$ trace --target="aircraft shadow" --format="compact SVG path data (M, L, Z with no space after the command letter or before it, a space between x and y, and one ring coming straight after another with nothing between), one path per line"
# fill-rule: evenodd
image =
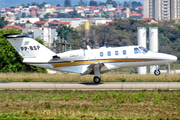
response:
M96 85L100 85L105 83L80 83L78 84L89 85L94 85L92 86Z

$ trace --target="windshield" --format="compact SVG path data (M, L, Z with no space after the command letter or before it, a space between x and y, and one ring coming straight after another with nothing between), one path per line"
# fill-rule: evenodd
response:
M142 53L147 53L148 51L149 50L143 47L138 47L144 52Z

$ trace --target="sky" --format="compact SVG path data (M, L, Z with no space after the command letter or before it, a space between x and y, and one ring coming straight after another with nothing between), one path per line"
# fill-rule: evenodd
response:
M4 7L19 6L17 5L23 4L27 5L27 3L31 3L35 1L36 2L40 4L41 3L45 2L52 5L56 5L59 4L63 6L64 4L64 0L0 0L0 4L1 8ZM78 4L78 2L81 0L71 0L71 4L73 5ZM125 2L123 1L128 1L126 0L115 0L118 4L121 3ZM108 1L106 0L95 0L99 2L101 1L104 2ZM82 0L85 2L89 3L90 0ZM143 0L130 0L133 1L138 1L143 2Z

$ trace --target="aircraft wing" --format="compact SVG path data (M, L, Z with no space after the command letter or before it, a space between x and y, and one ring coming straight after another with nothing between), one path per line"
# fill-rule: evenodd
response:
M106 72L111 71L103 64L105 63L101 63L97 62L97 63L90 64L85 71L85 72L82 73L81 76L89 74L94 74L94 66L98 64L99 64L99 68L101 69L99 69L101 74Z

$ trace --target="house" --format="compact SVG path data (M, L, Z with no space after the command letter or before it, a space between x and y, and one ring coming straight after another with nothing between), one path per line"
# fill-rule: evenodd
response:
M41 20L38 18L20 18L20 24L26 23L29 19L30 23L36 23L34 22Z
M42 27L48 27L49 25L48 24L48 20L44 20L46 21L38 21L34 23L35 26Z
M29 8L22 8L22 9L18 11L18 17L20 18L24 18L30 15L31 15L30 10Z
M89 11L91 9L89 8L91 7L88 6L84 7L84 9L85 11Z
M56 11L59 11L61 13L68 13L72 11L73 11L75 10L71 7L58 7L57 6Z
M46 7L44 10L43 14L46 15L44 14L50 13L52 15L55 10L53 7Z
M31 15L32 17L36 17L36 13L37 14L35 9L31 9L30 12L31 10Z
M23 28L19 26L13 25L7 25L2 28L5 30L9 29L13 29L13 28L17 30L22 30Z
M77 11L77 13L83 13L84 12L84 8L78 8Z
M6 11L11 11L13 9L11 8L6 8Z
M55 25L55 27L64 25L68 26L72 23L70 22L57 20L52 20L54 21L49 22L49 26L54 27Z
M146 21L148 22L148 24L151 24L151 23L159 23L155 20L153 18L142 18L141 20ZM178 20L177 18L175 18L173 20ZM179 20L180 20L180 19Z

